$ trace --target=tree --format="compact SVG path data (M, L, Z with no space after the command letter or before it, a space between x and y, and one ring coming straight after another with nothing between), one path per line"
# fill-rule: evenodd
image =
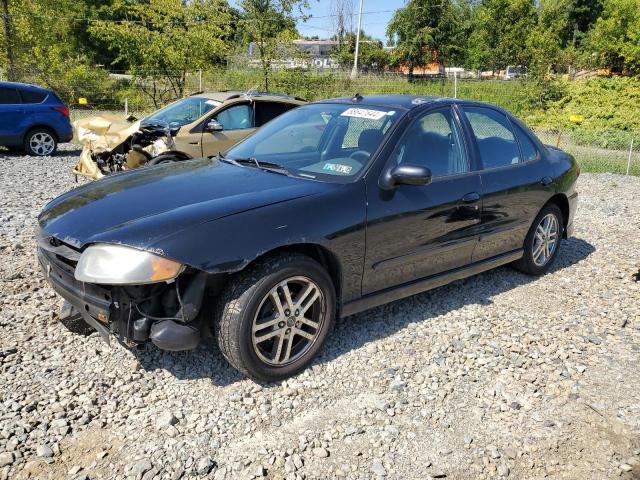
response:
M564 0L541 0L538 8L536 24L530 31L526 39L525 48L529 72L533 77L541 79L549 75L559 62L563 49L563 33L567 31L569 21Z
M450 53L455 50L459 31L459 23L456 17L456 12L451 0L409 0L405 7L398 9L394 14L387 28L387 34L389 38L389 44L395 46L393 54L395 63L402 64L408 68L410 80L413 76L413 72L416 67L429 64L436 61L441 65L445 66Z
M341 51L348 34L353 34L353 12L354 14L353 0L331 0L331 9L333 29L335 37L338 43L338 50Z
M566 33L563 38L564 42L564 46L571 45L577 48L581 44L586 35L600 16L603 9L603 0L568 0L566 7L566 13L567 20ZM640 8L639 4L636 8Z
M11 24L11 17L10 17L8 0L2 0L3 12L4 41L8 70L8 80L15 80L15 61L13 53L13 36Z
M473 21L473 30L469 39L468 66L474 69L481 70L488 69L494 71L505 68L509 65L520 65L527 61L526 42L528 34L534 27L536 18L533 0L485 0L475 9Z
M101 9L100 14L111 19L125 17L126 21L95 21L88 28L92 38L115 54L113 63L125 66L137 79L140 87L158 106L170 99L185 95L186 73L223 62L228 51L226 40L232 33L230 25L230 9L224 0L202 0L185 3L180 0L152 0L132 3L126 0L116 0L113 4Z
M84 0L11 0L6 2L7 11L3 15L5 22L5 28L0 34L0 43L5 51L10 48L12 59L0 59L0 66L13 70L13 77L17 80L41 83L56 88L52 81L65 76L69 70L78 65L88 65L93 52L77 34L86 28L85 18L90 15L91 6L99 2Z
M588 34L586 54L593 53L599 66L611 69L615 71L640 74L640 9L638 5L638 0L605 0L602 15L595 23L593 28Z
M364 71L381 72L389 64L390 58L389 54L384 48L382 42L371 37L361 30L359 53L359 65ZM344 37L342 41L342 45L338 44L332 55L341 67L346 69L351 67L354 62L356 35L352 32L348 32Z
M242 26L248 34L250 41L254 42L259 58L262 71L265 91L269 91L269 76L273 62L283 50L284 46L288 45L297 35L293 13L297 8L303 19L302 12L303 8L308 8L308 0L243 0L239 3L243 13Z

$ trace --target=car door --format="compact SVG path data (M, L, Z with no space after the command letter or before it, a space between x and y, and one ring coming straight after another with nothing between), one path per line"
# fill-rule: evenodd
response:
M202 133L202 156L209 156L225 151L255 131L253 103L247 102L241 103L235 103L215 113L211 118L221 124L224 130L220 131L208 131L205 124Z
M18 145L22 140L22 132L19 127L24 123L24 107L22 104L21 98L17 89L12 87L4 86L0 86L0 117L3 121L0 121L0 144L5 145Z
M498 255L522 248L524 240L533 220L548 198L549 192L553 189L552 180L553 173L545 170L545 163L539 161L540 154L530 140L527 145L524 137L518 139L514 128L518 128L518 137L525 134L518 126L513 124L502 111L483 106L462 106L464 120L473 134L475 152L480 162L483 203L481 221L479 226L480 240L473 254L473 261L480 261Z
M377 178L367 180L368 205L365 264L363 279L363 295L463 266L470 262L477 239L475 228L480 221L481 201L480 177L471 164L466 141L456 112L449 106L425 111L416 115L397 142L389 156L382 173L400 163L427 166L432 172L431 184L424 185L398 185L391 191L380 189Z

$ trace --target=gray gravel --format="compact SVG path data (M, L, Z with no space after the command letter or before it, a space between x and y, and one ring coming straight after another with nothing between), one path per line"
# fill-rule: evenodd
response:
M315 365L297 377L276 385L260 386L241 377L225 363L211 341L190 353L164 353L154 348L134 354L119 346L107 347L97 335L75 325L64 326L56 319L60 301L38 273L31 234L35 217L45 202L75 185L70 170L79 151L71 145L53 159L0 155L0 423L0 478L210 478L214 479L437 478L639 478L640 470L640 284L631 277L640 267L640 178L583 174L580 179L581 196L574 240L565 241L553 272L542 278L530 278L506 267L340 321Z

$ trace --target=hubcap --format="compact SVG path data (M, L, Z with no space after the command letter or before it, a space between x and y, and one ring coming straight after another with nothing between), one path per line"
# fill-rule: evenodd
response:
M29 143L32 151L39 155L49 155L54 149L55 143L53 137L49 134L45 132L38 132L31 136Z
M324 296L317 284L307 277L301 276L295 276L287 279L274 286L263 298L258 308L252 324L252 343L254 351L261 360L269 365L282 366L292 363L306 354L316 341L324 323L326 315L326 309Z
M550 213L544 216L536 228L533 245L533 250L532 254L535 265L541 267L545 265L553 255L557 246L558 241L559 227L558 220L555 215Z

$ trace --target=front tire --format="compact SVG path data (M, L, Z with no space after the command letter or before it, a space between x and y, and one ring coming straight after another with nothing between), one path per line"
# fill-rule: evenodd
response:
M54 134L46 129L38 128L28 132L25 138L24 145L24 149L28 155L37 156L50 156L55 154L57 149L58 143Z
M524 246L524 254L522 258L514 263L514 267L523 272L532 275L539 276L544 274L549 270L558 254L560 247L564 226L562 213L559 207L553 203L545 205L534 221L525 239Z
M295 254L282 254L266 258L235 277L225 289L219 303L214 330L220 349L227 360L233 367L254 380L265 382L278 381L294 375L307 367L319 352L334 324L336 312L336 299L334 286L325 269L318 263L305 255Z

